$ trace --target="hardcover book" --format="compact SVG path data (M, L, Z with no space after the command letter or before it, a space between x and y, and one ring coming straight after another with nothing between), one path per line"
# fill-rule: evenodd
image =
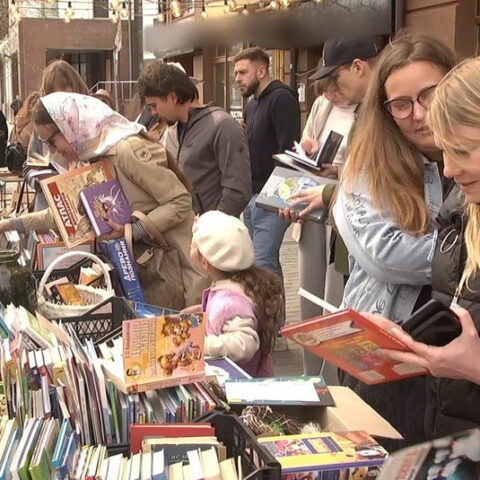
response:
M382 465L387 454L386 450L382 447L367 433L363 431L329 432L258 438L259 443L272 454L281 465L283 475L301 472L338 471L351 468L370 467Z
M205 330L205 320L203 314L181 314L177 315L123 321L123 355L124 391L130 393L162 388L201 381L205 379L203 354Z
M87 187L104 182L112 180L113 174L107 162L101 161L42 180L41 185L44 193L55 219L58 229L65 244L69 248L95 238L95 233L85 212L80 197L80 192Z
M97 236L111 232L112 228L103 219L107 218L116 223L122 225L130 222L132 213L130 205L117 179L115 179L109 181L94 185L87 188L80 192L80 196L85 210Z
M144 296L139 279L135 261L131 254L126 242L125 237L113 240L105 241L99 243L99 248L104 251L117 270L124 295L129 300L137 302L145 302Z
M302 172L281 167L276 167L261 191L256 200L256 206L260 207L267 210L276 211L292 206L291 196L306 189L326 184L336 183L336 181L331 179L316 176L313 174ZM327 217L327 209L315 209L306 216L306 219L318 222L324 222ZM306 208L307 204L302 204L291 207L299 212Z
M259 405L310 405L335 406L335 403L331 395L325 382L321 376L300 376L298 377L277 377L245 379L234 379L225 381L225 388L227 399L229 404Z
M307 321L286 327L281 330L282 335L290 339L309 351L331 363L367 384L377 384L425 374L426 370L418 366L411 364L393 362L379 355L380 348L404 351L408 351L407 347L393 335L375 323L351 309L347 309L318 317Z

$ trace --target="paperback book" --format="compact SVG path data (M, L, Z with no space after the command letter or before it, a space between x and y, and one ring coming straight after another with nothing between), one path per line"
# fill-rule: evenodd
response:
M205 379L204 352L205 320L203 314L180 314L150 318L144 318L124 321L122 326L123 348L123 368L120 375L114 372L119 362L112 362L109 374L118 387L126 393L141 392L201 381Z
M132 213L130 205L117 179L115 179L109 181L94 185L87 188L80 192L80 196L85 210L97 236L111 232L112 228L103 220L106 218L120 225L124 225L130 222Z
M380 349L390 349L404 351L408 351L407 347L399 340L389 332L383 329L377 324L351 309L347 309L318 317L307 321L286 327L281 330L282 335L290 339L309 351L331 363L367 384L377 384L425 374L426 370L416 365L393 362L380 355Z
M306 208L307 204L302 204L292 207L292 196L306 189L326 184L336 183L336 181L331 179L316 176L313 174L302 172L281 167L276 167L261 191L256 200L256 205L264 209L272 211L277 211L288 207L293 208L299 212ZM325 221L327 217L327 209L315 209L306 216L306 219L321 223Z
M59 231L63 240L68 248L75 246L95 238L95 233L85 212L80 197L80 192L87 187L104 182L112 180L113 174L107 162L101 161L42 180L41 185L50 208L53 214Z

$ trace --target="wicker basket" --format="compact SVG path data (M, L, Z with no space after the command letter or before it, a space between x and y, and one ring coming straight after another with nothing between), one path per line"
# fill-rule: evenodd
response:
M37 293L37 309L41 314L50 319L62 318L81 315L87 312L93 307L116 294L113 290L108 268L98 257L88 252L74 251L70 251L60 256L53 261L45 271L40 281ZM94 262L99 265L103 272L105 280L105 289L96 288L91 286L77 285L77 289L85 304L80 306L57 304L46 299L44 295L44 290L48 279L55 267L65 259L82 256L89 258Z

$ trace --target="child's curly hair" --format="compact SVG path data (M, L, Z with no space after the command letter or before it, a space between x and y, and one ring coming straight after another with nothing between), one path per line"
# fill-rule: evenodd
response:
M276 323L283 313L284 306L283 287L280 277L276 274L266 269L255 266L251 266L250 268L240 271L229 273L229 279L234 282L239 283L243 288L246 295L252 300L257 321L257 330L260 341L260 351L262 360L268 356L273 350L275 339Z

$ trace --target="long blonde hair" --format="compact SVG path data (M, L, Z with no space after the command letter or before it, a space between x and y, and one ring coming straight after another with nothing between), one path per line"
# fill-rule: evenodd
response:
M387 46L378 59L364 100L362 104L351 143L349 154L342 177L342 184L348 189L362 173L367 179L370 194L377 209L381 211L388 209L394 217L399 228L411 234L420 235L426 233L431 225L431 219L424 198L424 167L419 152L403 135L394 120L384 107L386 99L385 82L393 72L416 61L429 61L447 73L455 65L455 56L450 49L438 41L428 36L407 34L400 37Z
M467 126L480 128L480 58L466 59L452 70L438 85L427 119L434 133L435 139L445 153L454 158L460 163L470 161L466 158L460 159L456 149L463 148L454 129L459 126ZM471 203L465 205L468 221L465 229L466 263L459 286L459 290L475 275L480 268L480 205Z

